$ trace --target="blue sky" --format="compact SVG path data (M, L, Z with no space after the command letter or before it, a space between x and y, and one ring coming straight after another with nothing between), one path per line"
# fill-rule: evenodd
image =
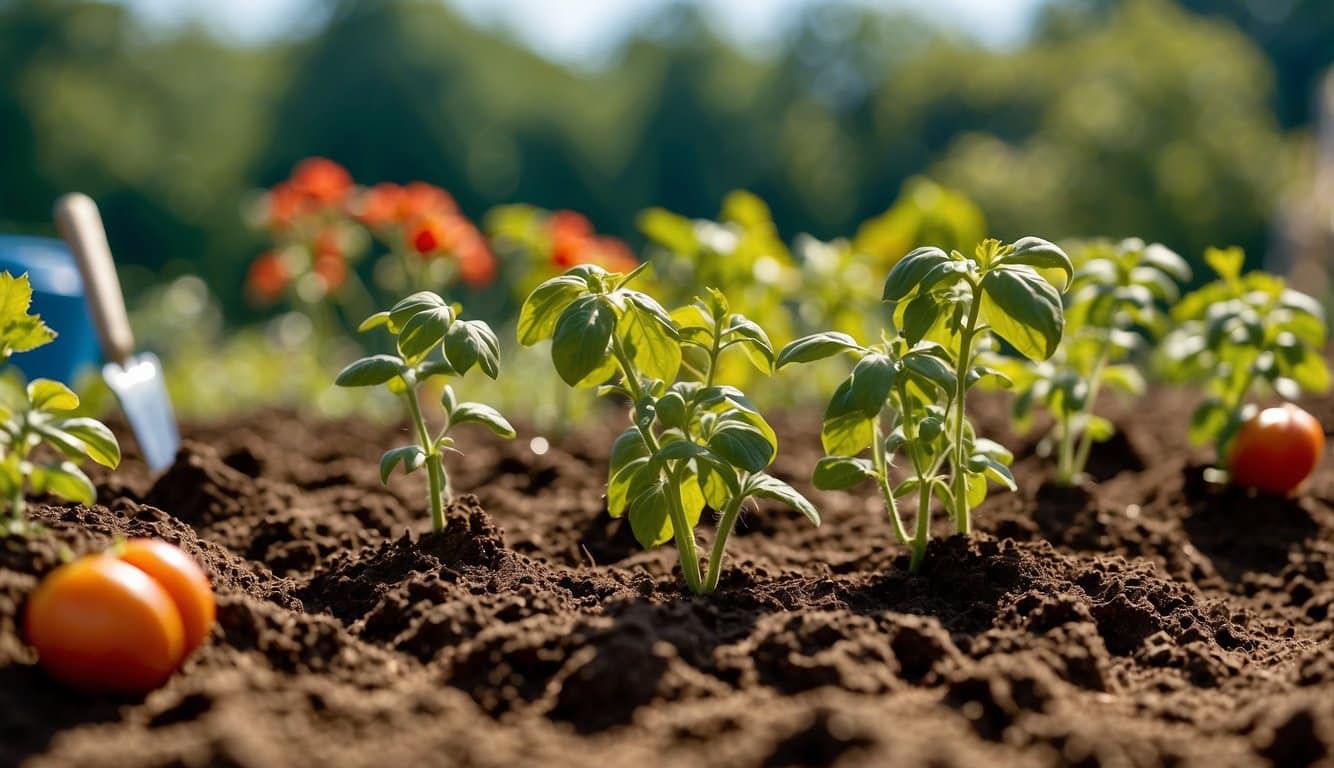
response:
M447 0L464 14L485 24L505 28L546 56L570 63L595 63L615 47L625 36L670 0ZM155 25L168 27L195 21L202 22L222 37L243 41L260 41L298 30L309 0L118 0ZM853 0L857 2L915 9L928 17L971 34L988 44L1003 45L1021 38L1035 11L1046 0L878 0ZM777 37L800 10L821 0L700 0L719 28L744 44L759 46Z

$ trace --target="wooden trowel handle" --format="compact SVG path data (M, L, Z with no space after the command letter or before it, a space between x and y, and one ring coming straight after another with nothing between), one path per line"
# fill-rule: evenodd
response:
M61 197L55 204L54 216L58 231L73 253L82 275L87 303L105 357L108 361L123 364L133 352L134 342L119 281L98 208L91 198L81 193L71 193Z

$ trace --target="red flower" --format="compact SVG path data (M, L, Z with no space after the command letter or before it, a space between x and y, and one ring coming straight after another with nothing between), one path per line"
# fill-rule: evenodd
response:
M321 207L331 207L343 204L353 188L353 179L344 167L326 158L313 157L302 161L293 171L289 182L300 195Z
M490 284L495 278L498 266L496 259L487 246L485 240L480 233L474 230L474 235L467 240L459 252L459 273L464 282L473 287L480 287Z
M618 238L607 236L593 238L586 261L600 265L610 272L619 273L628 273L638 267L640 263L628 245Z
M580 264L595 264L613 272L627 272L633 270L639 263L628 246L621 240L613 237L597 236L589 220L581 214L571 211L555 211L548 220L548 229L551 240L551 259L558 267L567 268Z
M402 187L402 194L400 216L403 220L434 214L458 214L458 208L452 196L442 188L420 181L414 181Z
M251 264L247 277L247 289L256 300L266 303L271 303L281 297L293 278L287 267L277 255L271 252L266 252L260 256Z
M267 222L270 227L276 229L284 229L290 226L294 220L305 211L305 201L298 190L288 182L280 182L269 191L267 198Z
M340 288L346 280L348 272L345 260L339 253L317 252L314 259L313 272L320 277L324 284L326 292L333 292Z
M400 222L404 196L402 187L392 183L380 183L369 189L362 198L355 216L364 224L374 229Z

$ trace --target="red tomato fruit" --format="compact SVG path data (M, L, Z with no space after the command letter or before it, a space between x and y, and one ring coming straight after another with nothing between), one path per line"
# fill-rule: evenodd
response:
M1289 402L1281 406L1265 409L1242 424L1233 439L1228 458L1228 468L1232 482L1239 485L1285 496L1296 489L1315 469L1324 447L1325 438L1323 428L1313 416Z
M121 551L118 558L145 572L165 590L179 611L185 634L184 655L188 655L200 645L211 630L216 617L216 606L208 577L200 566L182 550L164 541L151 539L131 539Z
M185 635L181 615L167 591L143 570L109 555L91 555L60 567L47 576L30 597L26 610L25 627L29 643L36 648L41 666L52 676L73 687L87 691L132 694L148 692L166 682L185 655Z

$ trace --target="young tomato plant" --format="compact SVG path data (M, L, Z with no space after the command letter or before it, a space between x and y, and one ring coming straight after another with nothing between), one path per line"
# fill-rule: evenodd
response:
M122 454L114 434L98 420L73 415L80 405L79 397L61 382L37 378L0 405L0 493L9 505L9 516L0 531L19 535L33 530L26 520L26 493L30 490L78 503L93 504L97 490L77 464L87 459L110 468L118 466ZM26 275L15 278L8 273L0 273L0 361L17 352L28 351L50 342L56 335L36 315L29 314L32 291ZM56 458L33 458L33 451L44 444Z
M581 265L538 286L523 304L518 325L518 340L527 346L551 338L553 365L569 386L600 386L600 393L624 396L630 400L632 424L613 444L607 494L608 512L615 517L626 513L637 540L648 549L674 539L687 587L696 594L710 594L718 584L726 542L747 499L774 499L795 508L818 525L820 517L810 502L788 485L764 472L777 452L777 436L752 402L741 390L715 381L721 357L737 347L765 374L773 369L773 350L765 331L742 315L730 312L722 293L710 290L707 297L669 315L654 298L626 286L644 267L626 274L610 273L595 265ZM694 529L706 504L722 514L706 571L702 576ZM684 367L687 379L677 380Z
M422 411L418 390L431 378L463 375L475 366L493 380L499 375L499 345L496 336L485 322L458 319L456 311L436 294L424 291L410 295L388 310L374 314L361 324L360 331L383 327L393 336L398 354L378 354L355 361L338 374L335 383L343 387L383 386L403 398L418 442L385 451L380 461L380 476L384 483L401 463L405 475L426 467L433 529L440 532L445 526L444 509L451 499L451 487L443 461L445 450L453 450L454 440L447 434L454 426L468 422L482 424L501 437L514 438L515 430L499 412L487 405L469 402L458 403L450 386L443 386L441 401L445 425L433 436Z
M1056 354L1044 362L992 356L986 362L1013 380L1015 423L1022 429L1030 423L1034 406L1041 405L1052 414L1054 424L1042 447L1057 457L1056 482L1069 486L1084 472L1093 442L1110 438L1115 430L1110 422L1092 412L1103 387L1139 396L1145 388L1144 378L1132 357L1165 332L1169 324L1164 307L1173 305L1181 294L1177 282L1188 282L1192 274L1186 261L1159 243L1147 245L1141 240L1129 239L1116 243L1090 243L1074 251L1076 268L1065 303L1065 333Z
M1241 275L1244 258L1240 248L1206 250L1205 261L1220 278L1185 296L1171 312L1175 326L1163 344L1167 375L1180 380L1196 382L1205 387L1206 397L1191 416L1190 437L1197 445L1213 440L1220 464L1226 461L1233 438L1255 409L1247 403L1266 387L1286 399L1295 399L1302 391L1325 392L1332 382L1323 354L1327 334L1324 310L1314 298L1288 288L1281 278L1258 270Z
M821 439L828 455L817 464L813 483L824 489L845 488L870 477L878 481L898 540L912 547L911 569L919 568L929 540L931 497L939 498L962 535L971 532L970 510L986 497L988 479L1015 489L1008 467L1012 455L1002 446L977 436L966 414L966 392L984 377L1002 374L977 362L979 350L993 333L1033 360L1052 356L1062 336L1063 316L1059 291L1050 279L1064 286L1074 271L1067 256L1058 247L1037 238L1025 238L1010 246L989 239L980 245L973 260L935 248L920 248L906 255L890 272L882 298L895 303L895 321L900 334L870 348L839 332L819 334L794 341L781 352L776 365L813 361L847 351L860 359L849 377L835 391L826 410ZM919 495L915 534L909 538L894 500L915 490ZM913 474L895 488L888 469L896 452L906 455ZM858 456L869 448L871 460Z

